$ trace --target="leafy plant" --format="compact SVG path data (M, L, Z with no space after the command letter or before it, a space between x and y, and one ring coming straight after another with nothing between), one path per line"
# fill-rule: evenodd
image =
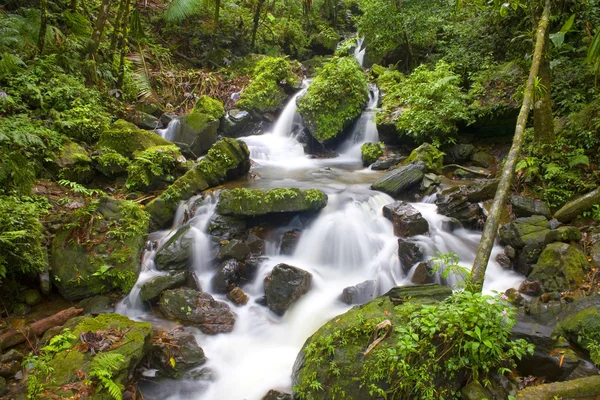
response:
M114 375L114 371L118 370L125 361L124 356L118 353L103 353L98 355L93 359L89 374L90 377L97 378L102 388L103 388L116 400L122 400L122 392L121 388L113 379Z

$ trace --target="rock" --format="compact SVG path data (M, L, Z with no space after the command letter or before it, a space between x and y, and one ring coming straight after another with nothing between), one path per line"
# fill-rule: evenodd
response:
M220 131L222 131L224 136L229 137L238 137L242 136L245 129L251 121L251 114L247 111L237 109L233 109L226 112L225 117L221 119L220 126Z
M156 277L142 284L140 288L140 297L143 302L146 302L156 300L164 290L176 288L184 285L188 278L188 271L180 271L178 272L172 272L166 275Z
M219 215L220 214L214 214L211 218L208 225L208 233L217 238L219 242L225 240L232 240L233 238L241 236L247 229L247 224L245 219Z
M191 113L184 117L177 118L178 123L171 123L169 127L170 131L169 140L179 147L183 155L187 157L196 159L209 150L212 145L217 141L217 133L219 126L219 121L212 119L207 115L193 110Z
M162 109L161 111L160 105L151 103L141 102L136 102L136 103L134 107L135 111L139 111L151 115L155 117L161 117L161 115L164 115Z
M301 297L309 291L312 281L312 275L305 271L295 267L284 264L278 264L273 269L270 275L266 277L264 282L267 307L276 314L283 315L288 308Z
M545 244L549 244L555 242L563 242L567 243L574 242L578 242L582 240L582 233L576 227L570 226L562 226L554 230L551 230L546 236L545 240Z
M225 138L214 144L206 155L196 166L174 182L170 187L147 205L145 209L151 215L151 230L157 230L167 226L173 219L177 208L180 202L188 199L193 195L199 192L218 185L228 180L236 179L247 174L250 167L249 151L246 143L233 139Z
M511 201L512 207L514 214L518 217L530 217L534 215L542 215L547 219L551 219L551 214L548 205L544 202L527 197L523 196L515 195L511 195Z
M178 117L177 114L171 112L169 113L165 113L161 115L160 116L160 120L163 125L163 126L168 127L169 124Z
M5 394L7 391L7 385L6 380L2 377L0 377L0 396ZM289 399L291 400L291 398Z
M381 144L375 143L364 143L361 147L361 157L363 166L367 167L372 164L376 162L383 154L383 149Z
M426 219L424 219L420 212L411 205L401 201L397 201L383 207L383 216L392 222L394 230L394 235L402 237L411 237L411 236L427 234L429 231L429 225Z
M411 269L413 265L422 260L424 256L424 252L419 245L413 242L408 241L402 238L398 238L398 254L402 267L404 274L408 274Z
M600 203L600 187L593 191L570 202L566 204L553 215L559 221L563 223L567 223L574 219L582 213L592 208L593 205Z
M192 252L194 240L194 234L189 225L184 225L157 251L154 262L155 266L158 270L183 270L187 269L191 266L192 258Z
M114 307L110 298L106 296L102 296L98 295L82 300L78 303L78 307L83 309L85 314L97 315L101 314L110 313L114 313Z
M226 303L214 300L212 296L207 293L199 292L192 289L180 288L178 289L170 289L163 292L159 301L159 309L166 318L174 320L178 320L185 324L193 325L197 327L206 334L214 334L232 332L235 321L235 317Z
M528 277L533 267L537 262L541 254L544 247L543 243L535 243L526 245L521 249L520 249L515 262L515 270L520 273Z
M510 288L505 291L505 295L508 297L508 301L512 304L518 307L519 307L525 304L525 298L520 294L518 290L513 288Z
M0 364L0 377L5 378L13 378L16 373L20 370L21 366L21 362L16 360L12 360L5 363Z
M498 185L498 180L480 180L461 186L456 186L443 190L437 197L435 203L438 207L438 212L443 215L454 218L467 227L472 228L477 228L482 217L482 213L478 203L493 198Z
M291 213L315 212L325 207L328 199L326 194L317 189L301 190L296 188L286 189L274 189L266 191L255 189L245 189L239 188L222 192L216 210L222 215L227 215L237 217L253 217L262 216L270 214Z
M224 260L229 258L233 258L239 261L243 261L250 252L251 250L249 246L245 243L239 240L234 239L223 245L219 249L216 254L216 258L219 260Z
M450 149L445 150L445 154L443 160L445 164L460 163L469 160L474 151L475 147L470 144L456 144L449 148Z
M89 182L93 179L94 173L92 169L92 160L86 150L80 145L71 141L66 141L62 146L58 154L55 162L59 169L58 174L60 178L77 182L81 182L85 183Z
M585 255L575 247L568 244L558 242L547 245L540 256L528 279L540 281L545 292L574 290L582 283L585 275L589 268L589 264Z
M149 130L153 130L157 129L162 128L162 122L156 117L142 111L135 111L131 116L130 121L138 127L142 129Z
M152 347L148 355L148 367L154 369L158 370L157 377L166 377L174 379L180 378L186 371L204 364L206 359L203 349L199 347L194 335L185 331L173 331L159 335L153 342Z
M0 364L5 364L13 361L22 362L24 357L22 353L15 349L12 349L1 355L0 356Z
M568 339L570 343L575 344L576 346L589 352L597 345L597 341L600 336L600 294L594 294L594 295L583 298L575 302L556 317L560 321L555 333L563 336Z
M261 399L264 400L292 400L293 398L291 394L280 392L282 391L274 390L269 390L269 392Z
M516 397L531 400L573 399L577 398L584 399L592 399L600 393L600 376L594 376L563 382L545 384L528 387L519 391Z
M422 285L427 284L434 283L434 279L433 277L431 265L427 262L420 262L412 268L408 275L409 275L412 283L416 285Z
M401 165L418 164L424 164L424 172L429 173L433 173L439 175L443 174L443 163L444 153L443 153L435 147L428 143L424 143L411 152L408 158L403 161Z
M510 258L504 254L501 253L496 255L495 259L496 261L501 267L502 268L506 270L511 270L512 268L512 262Z
M132 164L132 160L120 154L116 150L105 148L101 148L101 149L93 153L94 168L105 176L111 179L115 179L118 177L127 175L127 169Z
M48 263L48 256L47 251L44 251L44 256L45 262L39 275L39 283L40 289L43 295L48 296L52 290L52 286L49 266Z
M550 230L548 220L542 216L532 216L534 217L518 218L514 221L504 225L500 229L500 237L503 243L519 249L523 248L526 244L537 245L543 244L546 236Z
M462 229L463 229L463 227L460 221L454 218L447 218L442 221L442 225L441 226L443 231L451 233L457 230Z
M426 173L421 183L420 188L424 195L429 195L434 191L436 187L440 185L442 181L442 176L430 173Z
M516 249L509 245L506 245L504 249L504 254L511 259L514 259L516 256Z
M249 300L249 297L238 287L236 287L227 293L227 298L232 301L232 302L238 306L243 306L247 304Z
M472 153L471 160L473 165L484 168L489 168L497 164L497 161L495 157L487 153L483 152L480 151L473 154Z
M265 241L263 237L259 236L252 231L256 229L251 229L248 234L248 236L245 242L250 250L250 254L253 255L260 256L264 254L265 250ZM258 233L260 232L255 232Z
M155 133L147 131L138 128L133 124L122 120L118 120L101 133L98 144L98 148L105 148L113 150L125 157L132 159L135 153L143 151L155 146L167 146L171 144L168 140L164 139Z
M397 156L392 156L390 157L381 159L381 158L372 164L370 168L373 170L386 170L396 165L405 159L407 157Z
M228 293L229 289L231 285L239 283L241 276L242 263L234 259L228 259L220 264L217 271L211 280L211 286L213 291L224 294Z
M487 389L482 386L478 381L470 381L461 391L461 400L479 400L493 398Z
M78 300L118 289L125 293L129 292L137 280L140 266L139 260L144 244L144 237L147 231L147 215L137 204L108 197L102 197L90 212L93 217L86 226L86 241L73 240L80 234L79 228L80 220L73 214L71 222L77 222L73 228L61 230L51 242L50 269L54 285L65 299ZM119 236L107 235L108 230L120 232ZM135 225L126 221L136 221Z
M424 166L421 164L408 164L410 165L405 165L386 173L381 178L371 185L371 189L383 192L393 197L397 197L404 192L420 184L424 177Z
M520 285L518 291L526 295L533 296L537 296L544 292L541 284L539 281L525 280Z
M297 229L293 229L284 233L282 239L280 247L280 253L283 255L289 255L293 254L301 235L301 231Z
M24 292L24 300L26 304L30 306L34 306L40 303L42 300L41 294L37 290L33 289L29 289Z
M374 280L368 280L353 286L347 287L343 290L342 295L342 301L346 304L350 305L367 303L373 299L375 295L376 283Z

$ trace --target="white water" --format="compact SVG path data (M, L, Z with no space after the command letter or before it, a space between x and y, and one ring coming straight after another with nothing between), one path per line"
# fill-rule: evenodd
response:
M158 129L155 131L158 135L167 140L172 141L175 137L179 128L180 128L180 120L176 118L173 118L169 123L166 128L162 129Z
M361 159L361 145L367 142L374 143L379 143L379 136L376 124L375 119L379 97L379 91L376 85L372 85L369 89L369 99L365 110L354 124L348 140L339 147L340 155L355 159Z
M360 36L357 40L356 47L354 53L354 55L361 67L365 66L364 65L364 58L366 50L366 48L363 48L364 38Z

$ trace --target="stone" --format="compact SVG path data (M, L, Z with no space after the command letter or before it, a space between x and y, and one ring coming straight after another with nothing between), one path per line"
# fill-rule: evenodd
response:
M500 229L500 237L503 243L518 249L524 248L523 247L528 244L537 245L544 243L546 235L550 230L548 220L542 216L531 216L533 217L518 218L514 221L504 225Z
M177 118L178 123L171 123L169 128L171 129L169 140L179 147L183 155L187 157L196 159L208 151L213 144L217 142L217 133L219 126L219 121L213 119L206 114L197 111L193 111L185 117Z
M110 313L114 313L114 307L110 298L106 296L98 295L82 300L78 303L78 307L83 309L85 314L97 315L101 314Z
M518 291L526 295L533 296L537 296L544 292L541 284L539 281L525 280L520 285Z
M223 135L227 137L240 137L252 119L251 115L248 111L236 109L228 110L226 114L221 120L219 128Z
M238 287L234 287L232 290L227 293L227 298L232 301L235 305L239 306L243 306L247 304L249 300L249 297Z
M546 236L545 240L545 244L549 244L555 242L563 242L567 243L574 242L578 242L582 240L582 234L578 228L571 226L561 226L554 230L551 230Z
M346 304L350 305L361 304L367 303L373 299L375 295L376 283L374 280L368 280L353 286L347 287L343 290L342 295L342 301Z
M160 295L164 290L176 288L185 285L188 278L188 271L176 271L164 275L153 278L150 280L143 283L140 288L140 297L143 302L149 302L158 299Z
M560 321L556 329L555 334L564 336L569 342L590 353L600 337L600 294L594 294L594 295L582 298L576 301L558 315L556 320Z
M416 164L420 164L424 165L424 173L433 173L439 175L443 174L443 163L444 153L429 143L424 143L416 148L410 153L409 157L402 162L403 165Z
M473 165L484 168L489 168L497 164L497 161L495 157L487 153L480 151L481 152L476 152L471 155L471 161Z
M157 377L165 377L175 379L182 377L186 371L204 364L207 360L203 350L198 344L195 337L192 333L184 331L171 331L162 334L155 338L151 349L147 357L148 363L148 367L157 370Z
M483 215L478 203L493 198L497 189L498 184L498 180L480 180L464 185L451 187L442 191L436 198L435 203L438 207L438 213L455 219L468 228L476 228L480 225Z
M22 353L15 349L12 349L1 355L0 356L0 364L3 364L8 363L13 361L22 362L24 357Z
M38 290L33 289L29 289L24 292L24 299L26 304L30 306L34 306L42 302L42 297Z
M223 216L219 214L214 214L211 218L208 225L208 233L218 239L219 242L226 240L228 241L240 236L247 230L247 224L245 219L227 216Z
M150 130L158 129L162 128L162 123L160 119L154 116L149 114L142 111L135 111L130 118L131 122L141 129Z
M118 120L100 134L98 145L99 148L105 148L113 150L125 157L132 159L134 154L156 146L167 146L171 144L168 140L164 139L155 133L140 129L133 124L122 120Z
M513 288L510 288L505 291L505 295L508 297L508 301L512 304L518 307L523 305L526 301L524 297L520 294L518 290Z
M370 168L373 170L388 170L388 169L393 167L403 161L407 157L397 156L390 156L392 157L385 158L381 158L372 164Z
M300 239L301 233L300 229L292 229L294 230L287 231L283 234L280 247L280 253L283 255L292 255Z
M479 400L492 398L492 397L486 388L483 387L479 381L470 381L461 391L461 400Z
M413 265L422 260L424 256L424 253L420 246L416 243L408 241L402 238L398 238L398 254L404 274L408 274L408 272L412 269Z
M262 216L270 214L293 213L316 212L323 208L327 205L328 198L326 194L320 190L316 189L302 190L295 188L273 189L266 191L255 189L248 189L238 188L231 190L223 191L218 202L216 209L219 214L237 217L253 217Z
M567 223L571 221L584 212L592 208L596 204L600 203L600 187L593 191L570 202L566 204L555 213L554 216L557 220L563 223Z
M13 378L16 373L20 370L21 366L21 362L16 360L12 360L5 363L0 364L0 377L7 378Z
M5 378L1 377L0 378L0 396L5 394L7 391L7 382L6 382Z
M402 237L409 237L417 235L423 235L429 233L429 224L419 211L409 204L401 201L397 201L383 207L383 216L392 222L394 230L394 235Z
M194 239L194 234L189 225L184 225L183 227L179 228L175 234L162 246L157 251L154 262L155 266L158 270L185 270L189 268L192 262L192 254Z
M309 291L312 281L312 275L304 270L285 264L278 264L273 269L270 275L266 277L264 283L267 307L277 315L283 315L287 309L301 297Z
M516 256L516 252L515 248L509 245L506 245L504 249L504 254L511 259L514 259Z
M282 391L276 390L269 390L269 392L261 399L264 400L292 400L293 398L291 394L280 392Z
M233 258L239 261L243 261L250 252L251 250L249 246L246 243L239 240L234 239L220 247L216 254L216 258L219 260L224 260L229 258Z
M544 248L544 243L533 243L531 244L526 244L523 248L519 250L517 257L515 261L515 270L524 275L528 277L533 267L538 260Z
M229 259L224 261L218 266L217 271L213 276L211 280L211 287L214 292L224 294L228 293L231 286L240 282L241 276L242 263L234 259Z
M447 218L442 221L442 229L443 231L451 233L457 230L462 229L463 229L463 227L460 221L455 218Z
M506 270L511 270L512 268L512 262L510 258L504 254L500 253L496 255L495 260L501 267L502 268Z
M428 262L420 262L412 268L409 274L412 283L416 285L421 285L434 283L434 279L431 266Z
M541 281L540 282L545 292L574 290L582 283L589 268L589 264L586 257L583 253L573 246L565 243L556 242L547 245L541 254L528 279Z
M431 173L426 173L421 183L420 188L426 196L434 192L435 188L441 184L442 180L442 176Z
M526 196L512 195L510 201L511 201L513 213L518 217L529 217L535 215L542 215L547 219L551 219L551 214L548 205L544 202L527 197Z
M232 332L235 321L235 318L228 305L223 302L217 301L209 294L186 288L181 288L177 289L170 289L163 292L158 303L161 313L168 319L181 321L185 325L190 325L198 327L205 334L214 334Z
M93 179L94 173L92 166L92 160L84 147L72 141L66 141L62 146L55 161L59 171L58 173L61 178L77 182L81 182L85 183L89 182Z
M379 179L371 185L371 189L383 192L393 197L396 197L420 184L424 177L424 164L410 164L408 165L401 166L385 174Z
M592 376L568 381L545 384L524 388L518 392L516 398L521 398L529 400L543 400L566 399L573 399L577 398L586 399L594 399L600 392L600 376Z
M469 160L474 151L475 147L470 144L456 144L445 150L445 154L443 159L445 164L461 163L465 161Z

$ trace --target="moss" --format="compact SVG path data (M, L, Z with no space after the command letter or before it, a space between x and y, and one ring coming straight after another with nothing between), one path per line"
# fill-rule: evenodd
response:
M79 182L87 182L91 180L93 176L93 172L91 166L92 161L86 150L80 145L71 141L66 141L63 145L57 158L56 163L59 168L59 178Z
M210 120L219 120L224 114L224 106L222 102L218 100L206 95L201 95L197 101L194 107L194 111L209 116Z
M238 188L230 191L223 191L217 206L217 211L222 215L229 215L239 217L254 217L274 213L297 212L316 211L326 206L327 202L327 198L326 194L319 190L315 189L308 191L303 191L297 188L289 189L274 189L267 191Z
M546 292L575 290L583 281L586 273L589 268L589 264L585 255L575 247L565 243L556 242L548 245L541 254L536 264L528 277L531 281L539 280Z
M125 157L132 158L135 152L142 151L155 146L166 146L172 143L154 133L137 128L134 124L121 120L114 122L114 123L100 135L98 146L114 150Z
M189 114L184 118L183 122L195 131L199 132L203 131L206 127L208 123L213 118L209 115L195 110Z
M586 350L592 354L592 359L596 364L600 364L600 359L594 359L598 354L598 349L600 346L600 295L595 295L584 300L580 307L581 310L569 316L560 322L557 329L557 333L564 336L581 348Z
M321 143L335 138L359 116L368 97L367 77L354 58L346 57L344 58L334 58L326 64L318 73L306 94L297 100L299 112L302 116L307 127L314 138Z
M154 146L140 152L136 152L134 160L127 169L128 175L126 186L128 190L146 189L151 188L159 182L167 180L174 170L178 163L181 154L178 147L174 145L166 146Z
M94 157L95 168L107 177L112 178L124 174L130 164L130 160L112 149L101 149L100 154Z
M380 157L383 155L383 149L381 144L375 143L366 143L361 146L361 154L363 165L367 166L375 162Z
M428 143L425 143L420 146L411 152L408 158L403 161L400 165L407 165L411 163L415 163L420 162L424 163L426 172L432 172L438 174L442 174L444 153L435 147Z

